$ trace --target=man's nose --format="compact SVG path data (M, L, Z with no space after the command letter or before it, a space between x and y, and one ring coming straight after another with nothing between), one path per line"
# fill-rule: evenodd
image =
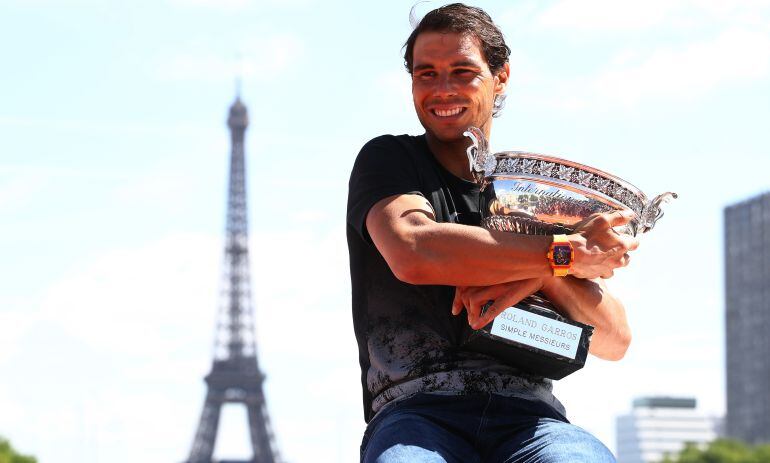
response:
M434 91L437 96L443 96L443 97L456 95L457 91L456 84L452 78L451 74L442 74L444 75L439 75L436 84Z

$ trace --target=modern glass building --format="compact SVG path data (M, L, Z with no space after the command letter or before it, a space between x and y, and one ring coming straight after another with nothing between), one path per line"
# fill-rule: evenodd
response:
M705 415L696 410L696 402L695 398L643 397L634 400L631 413L616 418L616 446L618 463L656 463L662 461L667 454L675 454L682 450L686 443L705 444L717 438L720 434L722 419L718 417Z
M724 210L725 234L725 281L726 371L727 412L726 423L726 434L752 444L770 442L770 193L766 193L728 207Z

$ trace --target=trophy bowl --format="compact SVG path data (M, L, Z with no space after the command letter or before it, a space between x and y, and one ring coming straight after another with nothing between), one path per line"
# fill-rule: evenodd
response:
M642 191L624 180L595 168L552 156L520 151L489 152L487 142L481 129L471 127L465 133L473 142L467 151L473 176L481 188L480 200L481 226L491 230L534 235L572 234L579 223L594 214L620 210L632 210L635 217L625 226L615 230L621 233L636 235L651 230L663 214L660 205L677 195L668 191L650 200ZM560 379L584 367L593 327L569 319L558 312L557 308L538 292L504 311L485 327L470 334L463 348L492 355L528 374L555 379Z

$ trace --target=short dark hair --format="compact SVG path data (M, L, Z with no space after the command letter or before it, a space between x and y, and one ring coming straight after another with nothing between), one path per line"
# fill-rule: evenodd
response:
M426 31L470 34L479 40L482 52L492 73L497 74L508 60L511 52L510 48L506 45L503 34L484 10L460 3L453 3L436 8L425 15L414 29L405 44L404 61L407 72L412 73L414 45L419 34Z

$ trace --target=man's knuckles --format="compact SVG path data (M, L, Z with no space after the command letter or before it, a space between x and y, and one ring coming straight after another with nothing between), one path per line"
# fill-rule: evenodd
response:
M592 224L594 228L604 231L612 227L612 222L610 218L607 214L601 214L593 219Z

